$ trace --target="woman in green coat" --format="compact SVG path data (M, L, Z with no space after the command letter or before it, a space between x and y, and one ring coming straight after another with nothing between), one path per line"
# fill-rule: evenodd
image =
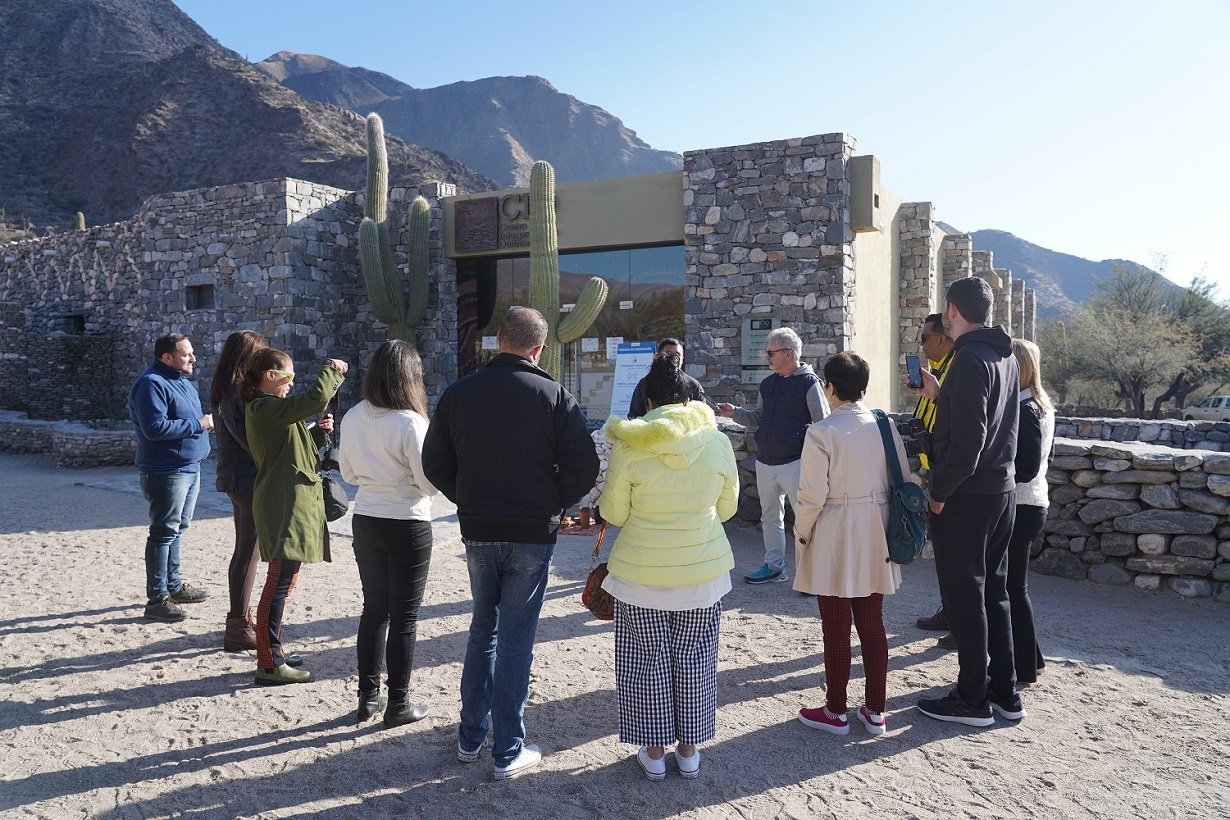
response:
M336 359L326 359L312 387L300 395L289 396L295 377L293 360L283 352L269 347L254 354L239 392L245 406L245 425L252 454L258 468L253 495L253 509L261 556L270 566L257 610L257 658L256 683L276 685L309 681L311 673L287 665L280 641L280 627L286 599L295 583L301 563L330 561L329 540L316 454L334 425L332 415L323 412L343 381L348 364ZM316 429L309 429L304 420L321 413Z

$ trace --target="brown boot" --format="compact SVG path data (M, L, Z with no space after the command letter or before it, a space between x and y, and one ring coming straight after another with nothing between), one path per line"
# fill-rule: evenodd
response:
M245 617L227 617L224 638L224 651L233 651L256 650L256 638L253 625L249 618Z

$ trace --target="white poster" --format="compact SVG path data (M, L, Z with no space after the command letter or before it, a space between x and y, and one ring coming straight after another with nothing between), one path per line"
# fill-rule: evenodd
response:
M598 337L583 337L581 340L581 353L589 353L598 352L600 348Z
M615 361L617 357L619 344L623 343L623 337L619 336L611 336L606 338L606 357L608 361Z
M638 382L648 374L649 368L657 349L656 343L650 342L619 343L617 347L615 378L612 390L611 414L623 417L627 416L632 396Z
M482 350L498 350L498 340L497 336L482 336L481 346Z

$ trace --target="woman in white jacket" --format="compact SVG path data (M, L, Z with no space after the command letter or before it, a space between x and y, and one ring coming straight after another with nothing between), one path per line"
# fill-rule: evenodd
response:
M421 462L422 444L428 425L422 363L416 350L404 340L388 340L372 356L362 387L363 400L345 414L342 427L339 463L344 480L358 486L353 519L353 546L362 586L364 600L357 641L359 683L357 721L363 723L380 709L379 680L382 664L388 663L388 700L383 719L385 727L398 726L427 717L428 706L412 704L408 698L418 612L425 589L432 547L431 498L437 491L424 476Z
M849 732L846 693L850 672L851 621L859 633L866 684L865 701L856 714L871 735L884 735L888 649L882 614L883 596L894 593L902 581L898 565L888 561L886 530L891 485L882 438L871 411L860 403L869 381L869 367L861 357L847 352L831 357L824 367L825 391L832 413L809 427L803 448L795 525L797 574L794 589L817 596L822 620L826 698L824 706L798 710L801 723L843 736ZM900 465L908 465L903 445L895 429L890 426Z

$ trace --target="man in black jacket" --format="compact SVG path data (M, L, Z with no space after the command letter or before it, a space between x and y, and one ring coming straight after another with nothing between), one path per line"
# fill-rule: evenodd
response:
M947 292L943 323L956 348L941 391L934 377L924 372L924 387L918 392L937 401L929 489L932 540L945 615L957 645L959 669L958 686L944 698L920 700L918 709L932 718L974 726L992 726L995 713L1015 721L1026 716L1016 691L1010 613L1006 584L1006 555L1015 515L1015 455L1017 443L1019 372L1009 336L1002 327L987 327L994 298L989 285L982 279L968 278L956 281Z
M648 414L648 409L645 394L645 388L648 375L637 383L630 401L627 418L632 419L640 418ZM705 394L703 387L697 380L685 372L680 372L685 384L685 398L691 401L702 401L713 407L712 403ZM679 356L681 371L683 366L684 345L678 338L668 337L658 341L657 352Z
M536 364L546 342L547 325L539 311L517 306L506 313L499 335L499 354L482 370L452 384L440 398L424 441L422 462L426 478L457 506L474 604L461 685L462 710L458 736L458 758L465 763L477 760L488 734L488 714L494 731L492 751L496 779L510 778L533 767L542 758L537 746L525 743L524 706L527 699L533 644L562 512L594 486L599 463L581 411L571 395Z

